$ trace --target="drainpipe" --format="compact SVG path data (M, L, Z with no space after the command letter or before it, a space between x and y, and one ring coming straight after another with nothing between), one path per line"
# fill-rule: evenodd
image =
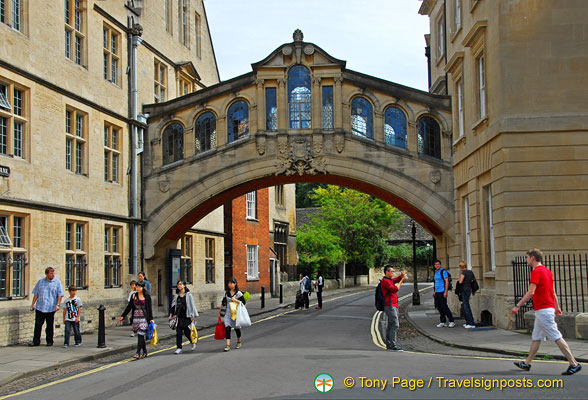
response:
M138 169L137 156L139 129L137 123L138 84L137 79L137 48L142 42L141 36L143 30L141 24L133 23L133 18L129 18L129 32L131 47L130 55L129 59L130 63L130 74L129 78L130 84L130 116L132 126L130 132L130 147L131 151L130 158L130 216L133 220L138 218ZM130 270L131 274L137 274L138 254L138 227L136 222L130 223Z

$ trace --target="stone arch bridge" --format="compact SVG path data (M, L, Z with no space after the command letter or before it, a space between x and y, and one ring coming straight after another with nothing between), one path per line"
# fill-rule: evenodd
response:
M300 31L295 31L293 42L282 45L263 60L252 65L251 72L168 102L144 106L144 112L149 114L143 159L143 210L145 222L143 236L145 259L155 260L164 255L167 248L174 247L179 237L199 220L226 201L256 189L279 184L308 181L330 183L353 188L377 196L403 211L432 233L441 242L454 239L453 179L451 165L451 119L449 98L428 93L346 69L344 61L333 58L315 44L304 42ZM438 248L443 253L445 244Z

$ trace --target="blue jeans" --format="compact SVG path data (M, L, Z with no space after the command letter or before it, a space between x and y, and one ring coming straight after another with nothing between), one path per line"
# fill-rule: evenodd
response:
M80 330L79 322L71 321L65 321L65 326L64 345L69 345L69 341L72 327L74 331L74 333L75 344L81 344L82 342L82 338Z
M398 308L391 306L385 306L384 311L387 317L386 342L387 346L391 346L398 347L397 334L399 326L398 315Z
M450 322L454 322L454 318L448 306L447 302L447 298L444 297L444 292L435 292L435 301L440 314L440 323L446 323L446 317Z
M472 312L469 301L471 296L472 292L468 290L468 291L464 290L463 292L462 290L462 297L465 316L467 326L468 325L475 325L474 320Z

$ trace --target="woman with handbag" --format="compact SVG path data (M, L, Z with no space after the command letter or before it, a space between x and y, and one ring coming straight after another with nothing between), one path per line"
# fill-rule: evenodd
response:
M460 272L460 276L459 285L461 285L461 299L463 303L464 310L466 322L463 327L467 329L475 328L475 324L469 300L470 300L470 296L474 295L472 288L472 283L475 282L475 277L473 271L467 269L467 264L463 261L459 263Z
M226 345L224 349L225 353L230 350L231 329L235 330L237 337L237 343L235 348L237 349L241 348L242 343L241 338L241 330L237 327L235 322L237 310L240 303L245 304L246 302L243 296L243 293L239 291L237 281L233 276L228 283L228 288L222 301L221 311L218 316L222 315L223 307L225 312L224 319L224 323L226 331Z
M176 330L176 347L175 354L182 354L182 333L190 340L192 352L196 349L196 342L192 341L190 325L195 322L195 318L198 316L193 297L190 291L186 286L185 281L178 281L177 284L176 294L173 299L170 312L169 319L171 328Z
M145 283L141 281L136 283L136 292L132 295L126 308L120 318L121 323L128 313L132 311L132 321L133 331L136 335L138 339L137 351L133 357L136 359L147 357L146 340L147 331L149 323L153 322L151 297L145 287ZM140 354L142 350L144 354Z

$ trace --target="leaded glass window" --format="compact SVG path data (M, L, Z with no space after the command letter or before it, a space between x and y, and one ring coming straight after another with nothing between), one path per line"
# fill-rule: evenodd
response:
M429 116L424 116L418 120L418 152L421 154L437 158L441 158L441 140L440 127L436 120Z
M229 107L227 115L227 123L228 141L229 143L242 138L249 136L249 111L247 103L241 100L236 102L235 102Z
M353 134L371 139L373 139L373 108L370 102L366 99L362 97L357 97L352 100L351 107L351 126Z
M385 111L384 117L385 121L384 129L385 131L385 140L387 144L403 148L406 148L407 128L407 121L404 113L399 107L388 107Z
M322 89L322 96L323 118L323 130L334 130L334 125L333 121L334 117L333 96L333 86L324 86Z
M277 131L278 127L277 122L277 96L275 87L265 88L266 110L266 129L269 131Z
M183 126L177 123L174 123L165 128L162 139L163 155L163 165L165 165L179 160L183 158Z
M216 136L216 119L213 113L209 112L206 112L201 115L198 118L195 125L195 151L198 153L206 151L216 147L217 143Z
M289 117L290 121L289 126L290 129L311 129L311 92L310 71L305 66L297 65L290 69L288 76L289 110Z

